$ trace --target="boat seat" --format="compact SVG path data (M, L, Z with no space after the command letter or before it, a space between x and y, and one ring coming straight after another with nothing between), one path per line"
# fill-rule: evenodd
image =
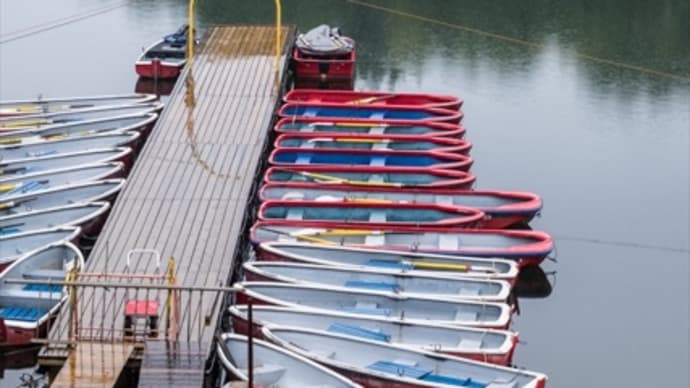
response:
M48 312L45 310L35 308L12 306L8 306L6 307L0 308L0 318L7 320L23 321L28 322L33 322L37 321Z
M409 365L406 363L402 363L390 361L378 361L367 366L366 368L377 371L389 374L419 379L431 373L432 369L421 368Z
M447 195L436 195L435 197L436 201L435 202L436 204L445 205L451 206L454 205L452 197Z
M310 164L311 159L311 155L309 154L303 154L299 153L295 161L295 164Z
M380 135L385 134L385 127L383 126L371 126L370 129L369 133L371 134L375 134Z
M372 174L368 180L368 182L373 183L381 183L385 182L384 176L377 174Z
M7 299L14 300L25 300L25 304L29 305L33 304L39 300L52 300L56 301L62 299L62 292L52 292L43 291L39 294L36 290L27 289L23 288L14 288L10 290L4 290L0 291L0 298L7 300Z
M490 382L487 386L486 384L485 388L516 388L517 386L517 381L514 381L510 382Z
M477 288L461 288L459 294L463 296L479 296L480 294L480 290Z
M284 200L303 200L305 196L302 192L296 191L291 191L282 195L281 199Z
M384 119L385 117L385 112L381 111L376 111L378 112L375 112L370 115L370 119L379 120Z
M392 312L390 309L385 308L381 308L375 303L358 302L355 303L355 306L350 307L350 306L339 308L340 311L352 313L357 314L374 315L381 316L390 316Z
M382 235L378 234L376 235L369 235L365 236L365 245L370 246L383 246L385 243L385 235Z
M17 227L3 228L0 227L0 236L4 235L8 235L18 233L22 231L21 229Z
M302 116L307 117L316 117L318 112L316 108L311 107L307 107L302 114Z
M376 143L373 143L372 150L389 150L389 144L385 142L380 142Z
M459 348L464 349L471 349L475 350L477 349L481 349L482 345L482 340L479 340L471 339L464 338L459 341L458 346Z
M292 208L288 208L286 216L287 221L288 220L301 220L303 219L303 215L304 209L291 207Z
M369 165L372 166L385 166L386 161L386 157L382 155L376 155L371 158Z
M316 350L311 350L310 352L322 358L330 359L334 359L336 353L332 351L323 350L319 349L314 349Z
M369 217L369 222L376 223L385 223L386 221L386 213L384 209L372 209L372 210Z
M456 236L448 234L439 234L439 248L443 250L457 250L458 248L458 239Z
M66 274L64 270L54 269L38 269L30 271L23 274L23 278L28 279L49 279L64 280Z
M477 319L478 313L476 312L460 310L456 312L455 317L455 321L477 321Z
M420 378L420 380L447 385L457 386L471 388L486 388L485 384L475 381L470 378L465 378L430 373Z
M327 329L327 331L335 333L344 334L357 337L373 340L385 342L390 342L391 336L382 332L367 329L356 326L338 323L337 322L330 325Z
M373 259L366 262L366 265L369 266L394 269L409 270L415 269L412 263L403 262L399 261L387 260L379 260Z
M253 373L254 383L265 386L271 386L278 382L286 372L286 368L282 366L275 364L263 364L253 367ZM240 370L246 375L249 371L245 368Z
M395 292L400 291L400 285L393 283L389 283L377 281L368 281L353 280L349 281L346 281L344 285L345 287L354 288L362 288L371 290L382 291L388 291Z

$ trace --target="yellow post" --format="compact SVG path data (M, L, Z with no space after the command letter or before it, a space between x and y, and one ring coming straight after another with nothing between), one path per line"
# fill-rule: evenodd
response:
M175 301L175 290L169 289L168 290L166 305L166 338L172 337L175 341L177 338L176 331L177 333L177 326L176 317L173 310L177 307ZM175 269L175 259L171 256L168 261L167 282L169 286L173 286L176 284Z
M276 40L275 44L274 81L274 94L278 95L279 92L280 56L281 58L282 48L281 32L282 26L282 9L280 0L274 0L275 4L276 12Z
M194 47L195 35L194 12L195 0L189 0L188 21L189 30L188 28L187 54L187 62L190 74L194 58Z

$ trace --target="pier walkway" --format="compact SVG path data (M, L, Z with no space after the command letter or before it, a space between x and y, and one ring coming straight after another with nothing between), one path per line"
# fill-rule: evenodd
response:
M178 287L217 287L226 285L237 262L238 251L246 242L247 217L255 210L248 207L260 179L257 175L278 99L275 80L280 82L287 64L288 49L295 35L295 27L282 27L282 55L275 61L276 31L275 26L214 26L208 31L197 52L192 68L185 71L176 85L154 130L140 154L124 190L120 195L83 271L89 273L131 274L136 276L104 276L95 278L102 283L140 285L141 289L95 286L77 287L75 308L64 307L51 329L47 344L39 355L39 362L44 365L61 365L84 341L135 343L134 358L156 369L154 360L142 361L142 349L152 338L189 344L199 348L194 354L209 355L223 300L222 292L194 291L172 293L166 290L145 288L150 284L173 284ZM129 301L149 301L155 304L129 306L155 311L155 325L150 318L144 318L143 329L135 323L125 331L125 303ZM168 260L174 257L174 267L167 277ZM167 345L163 343L150 354L161 353ZM85 359L77 356L76 364ZM190 70L193 77L185 79Z

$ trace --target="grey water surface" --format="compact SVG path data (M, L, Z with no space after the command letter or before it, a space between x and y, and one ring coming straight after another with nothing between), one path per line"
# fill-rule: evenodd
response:
M531 225L555 236L559 262L543 264L546 271L557 271L552 294L544 299L520 299L521 315L516 317L514 326L522 340L515 357L516 365L547 373L550 387L689 387L689 256L690 6L686 0L579 0L472 1L466 0L383 0L356 2L341 0L283 0L283 20L305 30L322 23L340 26L343 32L357 39L358 58L355 88L454 94L463 97L467 138L472 142L478 188L532 191L544 196L544 214ZM143 46L176 29L187 17L186 1L174 0L143 1L83 0L1 0L0 11L0 99L120 93L133 92L137 80L133 63ZM197 0L198 30L220 23L273 23L273 1ZM0 386L18 386L20 374L33 368L5 369ZM10 39L60 22L73 22L15 40ZM118 7L97 15L84 15L103 8Z

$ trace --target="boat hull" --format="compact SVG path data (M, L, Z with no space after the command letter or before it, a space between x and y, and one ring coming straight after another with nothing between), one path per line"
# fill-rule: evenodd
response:
M351 52L343 55L333 55L321 57L310 56L303 53L297 47L293 51L293 61L295 76L298 80L311 79L319 80L323 82L326 81L349 80L354 78L355 65L356 59L356 50L353 49Z
M324 136L345 135L349 137L364 136L368 138L385 138L391 136L413 140L417 140L425 138L432 138L443 137L460 139L464 137L466 130L461 124L453 124L438 122L432 122L420 123L416 121L406 121L402 120L394 122L382 120L373 120L363 121L346 118L334 120L326 120L315 117L292 117L280 119L274 127L274 131L281 134L310 134Z
M304 103L320 102L327 103L337 103L348 105L397 106L418 106L456 110L460 108L463 102L462 99L453 96L415 93L405 93L378 91L363 91L304 89L293 89L284 96L283 102Z
M385 120L393 124L414 122L418 123L433 122L443 122L453 124L459 124L464 115L461 111L433 108L398 106L394 107L345 106L338 104L312 103L308 104L286 103L278 110L278 116L282 118L316 117L324 121L338 121L344 119L365 123L374 120Z
M155 78L168 80L177 78L181 72L184 65L171 65L164 62L156 61L142 61L135 64L135 71L139 76L144 78L155 79Z
M553 249L553 241L548 234L537 231L497 230L480 230L433 227L394 227L378 228L366 226L348 230L340 229L320 229L317 224L304 224L298 227L290 227L280 223L261 221L251 227L250 238L253 244L272 241L299 242L317 242L321 244L327 244L399 251L436 253L437 254L492 258L505 258L515 260L519 267L540 264ZM468 239L476 241L471 244ZM464 244L459 244L461 238ZM485 243L492 240L492 244Z

